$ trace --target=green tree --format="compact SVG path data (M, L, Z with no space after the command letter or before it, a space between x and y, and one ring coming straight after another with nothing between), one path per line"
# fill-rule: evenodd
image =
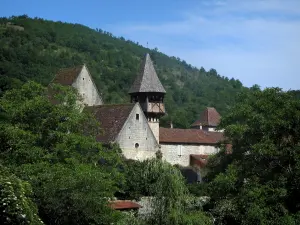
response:
M21 224L19 225L31 224L38 225L43 223L36 213L38 213L36 205L32 202L31 198L32 192L30 184L27 182L22 181L12 174L6 169L1 165L0 166L0 220L1 224L5 225L14 224Z
M225 136L232 144L232 155L226 155L222 152L213 160L220 163L212 163L209 187L209 193L211 197L211 210L217 220L218 224L299 224L300 174L300 101L295 98L291 93L285 92L278 88L269 88L262 91L258 88L253 88L251 92L241 94L238 102L230 111L228 115L222 118L220 128L225 129Z
M0 136L0 161L23 180L31 184L34 192L34 200L37 204L41 218L46 224L107 224L119 220L119 214L107 207L109 198L113 197L123 179L118 169L121 163L119 155L120 150L116 147L104 148L95 138L99 131L99 125L93 117L85 112L80 112L80 108L76 103L78 96L75 90L69 87L53 86L47 89L35 82L28 82L19 89L14 89L6 92L0 102L5 115L5 121L1 123Z
M150 160L146 160L142 162L135 162L129 161L125 169L126 185L125 192L126 198L138 198L146 195L150 200L150 209L149 213L144 220L145 220L147 224L160 224L158 225L169 224L179 225L188 224L212 224L211 218L202 211L202 207L197 206L200 205L195 198L189 194L184 179L179 170L179 169L166 162L159 159L152 159Z
M12 23L24 27L24 31L18 32L0 25L0 96L7 90L13 88L18 84L18 80L25 82L33 80L47 86L54 77L55 73L61 68L70 67L86 63L106 103L124 103L129 102L128 91L138 73L142 59L146 53L150 53L159 77L167 92L165 101L168 114L176 127L184 128L188 127L197 119L201 110L207 106L214 106L222 115L227 112L227 108L232 105L238 92L245 89L238 80L221 77L215 69L207 71L193 67L179 58L169 57L155 49L150 50L123 38L116 38L111 33L91 29L82 25L50 21L39 18L20 17L15 16L8 18L1 18L1 24ZM196 110L195 114L189 111L191 104Z

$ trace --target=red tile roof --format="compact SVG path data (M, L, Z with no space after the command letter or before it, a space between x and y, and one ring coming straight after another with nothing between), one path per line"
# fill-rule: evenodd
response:
M138 204L135 202L127 200L115 200L117 201L112 201L109 203L110 207L117 210L132 209L138 209L142 207L142 206Z
M198 144L212 144L214 145L223 140L223 133L219 132L207 132L203 130L197 129L182 129L164 128L160 128L160 130L159 139L160 143L177 143Z
M200 116L200 119L196 121L192 124L192 127L203 125L201 126L212 126L216 127L219 124L221 116L220 115L215 108L211 107L207 107L202 113Z
M85 108L85 110L87 110L93 113L98 121L100 122L100 127L102 128L103 132L103 133L97 136L97 141L108 143L115 141L115 140L117 136L120 132L123 126L134 106L134 104L117 104L115 105L108 105L90 106Z
M59 70L52 82L55 83L57 83L63 85L72 85L73 83L76 79L80 73L83 67L83 65L79 65L81 66L78 66L70 68L64 68Z

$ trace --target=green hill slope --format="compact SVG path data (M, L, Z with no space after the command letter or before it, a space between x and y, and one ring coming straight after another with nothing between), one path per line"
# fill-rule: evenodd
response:
M118 103L130 101L127 93L138 71L141 61L145 54L149 52L154 62L159 76L167 92L166 99L166 107L168 114L163 120L164 125L172 118L175 127L188 127L198 116L201 110L208 106L216 107L221 114L225 114L227 109L233 102L237 93L244 88L239 80L222 77L213 69L206 71L202 68L200 70L175 57L170 57L158 51L145 48L131 41L115 37L111 34L98 29L94 30L82 25L49 21L37 18L33 19L25 16L6 18L0 18L0 93L28 80L34 80L46 85L51 81L59 68L68 67L85 63L88 67L106 103ZM8 22L19 27L7 25ZM22 31L19 26L24 27Z

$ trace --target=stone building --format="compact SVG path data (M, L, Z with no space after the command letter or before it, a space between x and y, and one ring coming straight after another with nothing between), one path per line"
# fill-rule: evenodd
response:
M81 96L82 97L81 102L84 106L88 106L101 105L103 104L103 101L93 80L91 74L90 74L86 65L80 65L80 66L69 68L65 68L58 71L58 72L51 83L57 83L62 85L71 86L75 88Z
M97 136L97 141L108 144L109 143L118 143L122 151L124 156L129 159L139 160L143 160L147 158L155 157L155 154L159 146L157 141L140 106L139 103L131 103L129 104L105 105L85 107L87 111L88 110L94 114L96 118L100 123L103 133Z
M223 139L223 133L219 132L208 132L204 130L196 129L187 129L165 128L160 128L160 141L161 151L164 159L172 164L177 164L183 166L189 166L191 161L191 155L210 155L214 154L218 152L217 143Z
M223 139L223 133L215 131L220 119L220 114L213 108L208 108L200 115L200 119L196 121L192 124L191 129L185 129L165 128L159 127L159 120L166 112L165 110L164 99L166 92L158 77L149 54L147 54L141 66L141 69L129 91L131 99L131 103L125 104L110 105L104 104L100 95L85 65L73 68L60 70L52 82L74 86L82 96L85 106L85 110L92 112L100 123L103 133L98 136L97 140L104 143L118 143L125 157L129 159L140 160L156 157L156 152L160 149L163 159L172 164L178 164L182 166L197 165L203 164L203 157L213 154L218 153L217 143Z

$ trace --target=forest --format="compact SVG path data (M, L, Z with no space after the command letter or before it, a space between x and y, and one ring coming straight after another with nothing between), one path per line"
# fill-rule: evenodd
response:
M100 30L95 31L83 26L28 18L26 15L21 17L1 18L0 35L0 56L0 204L0 224L28 224L67 225L75 224L160 225L236 225L240 224L247 225L257 224L270 225L300 225L300 91L284 91L279 88L267 88L262 90L256 85L247 89L237 80L222 77L214 70L207 71L195 68L176 58L169 57L155 50L150 50L131 42ZM107 103L128 102L127 91L138 70L140 59L147 51L150 51L163 84L167 90L167 100L170 105L168 117L176 122L177 127L187 127L190 122L195 119L201 107L214 106L223 114L218 129L224 129L225 140L233 145L231 153L227 155L220 142L220 152L209 157L206 167L207 172L201 183L187 183L177 166L173 166L162 160L160 156L140 162L125 159L119 147L115 144L105 145L96 141L96 136L101 130L101 126L93 116L86 111L81 112L77 104L78 94L72 87L53 85L55 95L50 98L48 85L58 68L87 63ZM139 200L142 196L152 197L151 210L147 216L141 217L132 212L121 212L113 209L108 205L113 198ZM24 29L7 26L8 21Z
M29 80L33 80L44 85L48 85L54 77L57 71L62 68L76 66L85 63L92 75L98 88L102 94L105 103L125 103L129 102L128 92L138 72L142 61L146 53L149 53L155 65L157 73L167 92L165 101L167 116L162 120L162 124L167 124L171 119L175 127L188 128L198 118L201 111L206 107L215 107L221 115L227 113L228 107L233 104L236 94L244 88L241 82L232 78L222 77L214 68L207 71L203 68L198 69L175 57L169 57L155 49L149 49L122 37L115 37L110 33L98 29L94 30L82 25L49 21L38 18L29 18L25 15L17 17L0 18L0 94L13 87ZM5 26L8 22L25 29L20 30Z

